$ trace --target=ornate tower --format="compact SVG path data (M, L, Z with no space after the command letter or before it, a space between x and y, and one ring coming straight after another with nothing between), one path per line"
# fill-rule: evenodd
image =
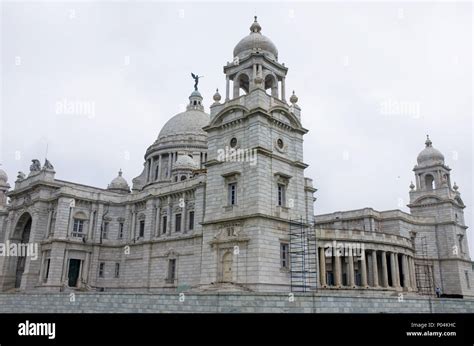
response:
M234 60L223 67L226 78L226 95L224 103L220 103L221 97L218 91L214 96L214 103L211 107L210 124L204 128L208 135L208 146L206 208L204 223L203 257L201 283L205 285L212 283L231 283L255 290L288 290L290 282L288 256L290 220L302 220L305 224L313 221L313 192L312 181L304 177L304 170L307 166L303 161L303 135L307 133L300 122L300 109L295 95L291 98L292 106L285 101L285 80L288 69L278 61L278 51L272 41L261 33L261 27L255 18L248 35L237 44L234 50Z
M428 136L424 147L417 158L417 164L414 168L416 183L410 185L410 202L409 207L412 215L423 218L424 224L432 224L428 227L421 227L416 230L415 244L420 272L428 272L424 267L422 271L420 266L426 265L433 266L429 271L433 278L435 287L440 287L443 293L458 295L472 295L474 282L466 234L467 227L464 222L464 215L463 211L465 207L456 183L451 184L450 168L445 164L445 159L442 153L433 147L432 142Z

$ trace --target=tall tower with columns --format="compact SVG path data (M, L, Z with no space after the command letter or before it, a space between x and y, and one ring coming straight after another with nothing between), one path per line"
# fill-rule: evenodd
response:
M409 207L412 215L421 218L426 226L421 226L413 233L418 261L418 274L429 272L434 282L434 286L441 288L443 293L457 295L473 294L474 281L472 277L472 270L466 233L468 227L465 225L463 210L465 206L456 183L452 184L451 169L445 163L445 157L440 151L434 148L431 139L427 136L425 147L417 157L417 164L414 168L415 176L415 184L410 184L410 202ZM430 266L429 270L425 270L424 266Z
M256 18L250 27L250 33L237 44L233 52L233 61L224 66L226 81L225 99L222 104L218 91L214 96L209 125L204 128L208 135L208 150L205 218L203 224L203 253L201 283L205 285L209 283L242 285L252 290L288 290L290 283L288 254L290 220L302 220L306 224L311 224L313 219L313 192L312 181L304 176L304 171L307 166L303 161L303 135L308 132L301 124L300 109L296 95L291 96L291 106L287 102L285 96L285 80L288 69L278 61L278 50L271 40L261 33L262 29Z

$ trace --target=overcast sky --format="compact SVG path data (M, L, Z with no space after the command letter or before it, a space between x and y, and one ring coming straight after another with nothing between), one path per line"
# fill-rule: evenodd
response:
M161 128L168 119L182 110L193 87L190 71L205 76L199 83L207 111L216 87L225 90L225 78L221 68L232 59L233 47L248 33L253 17L257 13L264 34L272 39L279 51L279 60L289 68L287 80L288 95L294 89L299 98L303 124L310 131L305 137L305 161L310 165L306 172L318 189L315 210L317 214L368 207L383 210L399 208L407 211L409 185L418 153L423 149L426 134L430 134L434 146L443 152L466 205L466 224L474 228L473 212L472 27L471 3L343 2L317 2L313 3L273 2L258 3L108 2L59 2L39 3L9 2L1 4L1 73L0 162L13 183L18 171L28 172L31 159L38 158L43 162L48 143L48 157L57 170L56 178L105 188L121 167L128 182L141 172L145 150L156 138ZM61 106L70 104L87 107L70 112ZM471 229L469 236L471 251L474 255L474 236Z

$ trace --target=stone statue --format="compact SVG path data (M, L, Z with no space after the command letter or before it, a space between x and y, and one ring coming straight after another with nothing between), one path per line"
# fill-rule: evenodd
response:
M45 159L44 168L44 169L53 170L54 170L54 167L53 166L48 159Z
M37 172L41 170L41 165L39 161L40 160L34 159L33 158L32 163L30 167L30 172Z
M26 176L25 173L24 173L21 171L19 171L17 177L18 180L20 181L24 180Z
M198 90L198 86L199 78L201 78L204 76L200 76L193 74L195 73L191 73L192 78L195 80L194 88L196 92Z

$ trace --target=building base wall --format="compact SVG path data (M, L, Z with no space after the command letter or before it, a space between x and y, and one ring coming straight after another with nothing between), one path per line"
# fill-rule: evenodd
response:
M0 313L474 313L474 299L432 298L421 297L414 295L405 295L401 301L399 294L384 296L375 294L360 296L346 295L342 294L334 295L319 293L296 294L234 293L204 294L181 294L177 293L163 294L98 293L79 293L60 293L10 294L6 293L0 294Z

